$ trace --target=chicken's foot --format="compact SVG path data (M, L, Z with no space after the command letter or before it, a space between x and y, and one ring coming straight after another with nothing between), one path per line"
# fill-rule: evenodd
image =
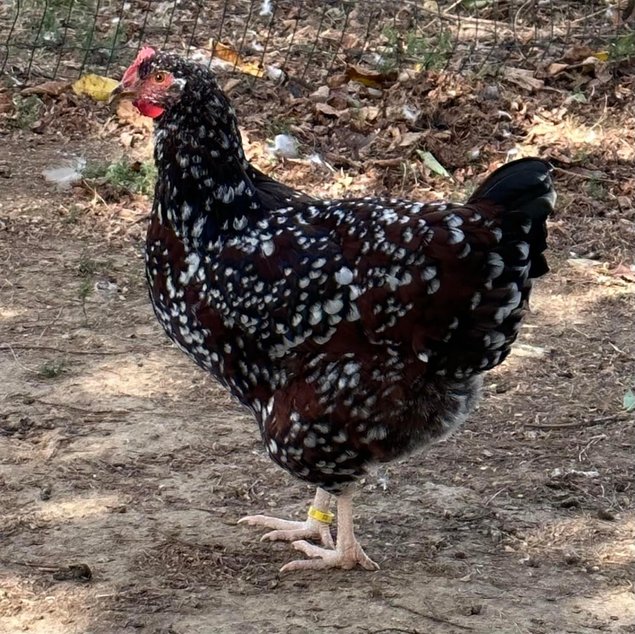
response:
M318 547L304 540L293 542L293 547L312 559L292 561L284 566L280 572L311 569L316 570L332 568L352 569L358 565L367 570L376 570L380 567L366 555L354 534L352 511L352 493L348 492L343 494L339 497L337 506L338 522L337 540L335 550Z
M335 546L330 531L330 525L333 515L329 511L331 495L323 489L318 488L315 497L305 521L294 521L280 519L263 515L246 516L240 519L238 523L242 523L274 529L263 536L260 541L291 541L313 539L320 542L323 546L323 550L333 550Z

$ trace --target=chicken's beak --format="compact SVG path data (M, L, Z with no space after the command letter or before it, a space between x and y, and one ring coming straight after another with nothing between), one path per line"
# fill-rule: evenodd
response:
M113 89L109 96L108 101L109 105L113 104L117 104L120 100L133 97L136 95L136 90L131 86L125 86L122 82Z

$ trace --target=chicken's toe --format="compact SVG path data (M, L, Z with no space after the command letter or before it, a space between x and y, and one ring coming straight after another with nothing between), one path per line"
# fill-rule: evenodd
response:
M288 541L292 542L309 539L317 541L323 545L326 549L334 549L334 543L328 525L310 518L304 521L293 521L276 518L263 515L255 515L241 518L238 523L243 523L254 526L261 526L272 529L274 529L262 536L261 541Z
M311 558L306 560L298 560L290 562L281 568L281 572L304 570L321 570L331 568L352 569L358 565L367 570L378 570L379 566L365 554L358 542L349 547L340 547L333 550L325 549L305 541L297 541L292 544L295 549L300 551Z

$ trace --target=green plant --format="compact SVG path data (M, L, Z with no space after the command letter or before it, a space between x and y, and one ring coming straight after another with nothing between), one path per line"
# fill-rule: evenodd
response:
M82 174L86 180L102 181L107 182L117 189L148 196L153 193L157 175L156 168L153 161L140 162L132 161L124 157L112 163L94 163L87 165Z
M83 212L83 208L78 205L73 205L68 211L67 215L63 219L63 223L69 225L76 224L79 220Z
M606 188L602 181L596 178L591 178L587 183L587 191L589 195L593 198L597 200L601 200L605 198L607 194Z
M38 369L37 373L39 377L50 379L56 378L60 376L68 367L68 363L64 360L52 360L44 362Z
M99 263L96 261L89 258L83 254L80 258L78 266L78 272L81 277L86 278L91 278L95 274L99 267Z
M23 96L16 94L13 98L13 103L15 107L15 114L13 118L15 127L22 129L28 129L32 127L42 114L44 108L44 104L38 96L34 95Z
M417 65L424 69L439 69L444 67L451 55L453 48L451 33L447 30L441 30L436 36L428 37L414 31L402 33L392 27L388 27L382 32L387 41L380 65L382 71L386 72L407 64Z
M82 254L79 261L77 269L79 276L82 278L77 291L85 321L88 323L88 318L86 308L86 302L88 298L92 293L94 288L94 277L102 264L90 258L86 254Z
M265 122L265 131L268 138L274 137L279 134L288 134L291 130L292 126L298 122L295 119L278 115L280 116L273 116L272 118Z
M609 60L614 61L618 61L631 58L635 56L635 32L632 32L614 37L610 42L608 48Z

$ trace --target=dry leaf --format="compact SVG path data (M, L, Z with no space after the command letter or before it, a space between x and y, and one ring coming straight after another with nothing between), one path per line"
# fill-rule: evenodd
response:
M581 45L577 44L566 50L562 57L563 62L565 62L570 65L577 63L590 56L593 55L593 49L587 45Z
M330 76L327 80L327 85L331 88L336 88L340 87L346 83L347 79L345 74L341 73Z
M151 133L153 129L153 122L151 118L142 115L132 103L126 99L117 103L117 116L120 122L130 125L134 127Z
M626 281L631 283L635 283L635 265L628 266L624 264L618 264L618 266L608 272L613 276L618 277Z
M539 90L544 87L544 81L534 77L534 71L519 68L509 67L504 68L504 74L505 78L519 86L530 91Z
M379 117L380 111L379 107L373 106L366 106L360 109L360 116L366 121L371 122L375 121Z
M223 91L228 95L231 91L242 83L241 79L237 77L231 77L224 83L223 87Z
M11 112L15 107L9 95L5 92L0 92L0 114Z
M348 66L345 73L345 77L347 81L355 81L370 88L383 89L395 83L398 78L398 74L395 70L385 73L363 69L353 66Z
M56 80L54 81L48 81L38 85L25 88L19 93L24 96L33 95L39 95L58 96L69 89L72 86L70 81Z
M342 110L338 110L326 103L321 103L319 102L315 104L315 109L319 112L327 116L340 117L346 111Z
M424 132L406 132L401 138L399 144L400 147L406 147L411 146L417 144L424 135Z
M559 63L556 62L549 64L546 70L548 76L553 77L570 68L570 65L565 63Z
M324 85L319 87L319 88L309 95L309 99L314 102L326 102L330 95L330 90L328 86Z
M83 76L72 84L73 91L78 95L85 95L96 101L107 101L111 93L118 84L117 80L93 74L88 74Z
M258 77L263 77L265 73L263 69L253 62L245 62L233 48L224 44L218 42L214 44L212 51L212 56L225 62L232 65L235 68L243 73Z

